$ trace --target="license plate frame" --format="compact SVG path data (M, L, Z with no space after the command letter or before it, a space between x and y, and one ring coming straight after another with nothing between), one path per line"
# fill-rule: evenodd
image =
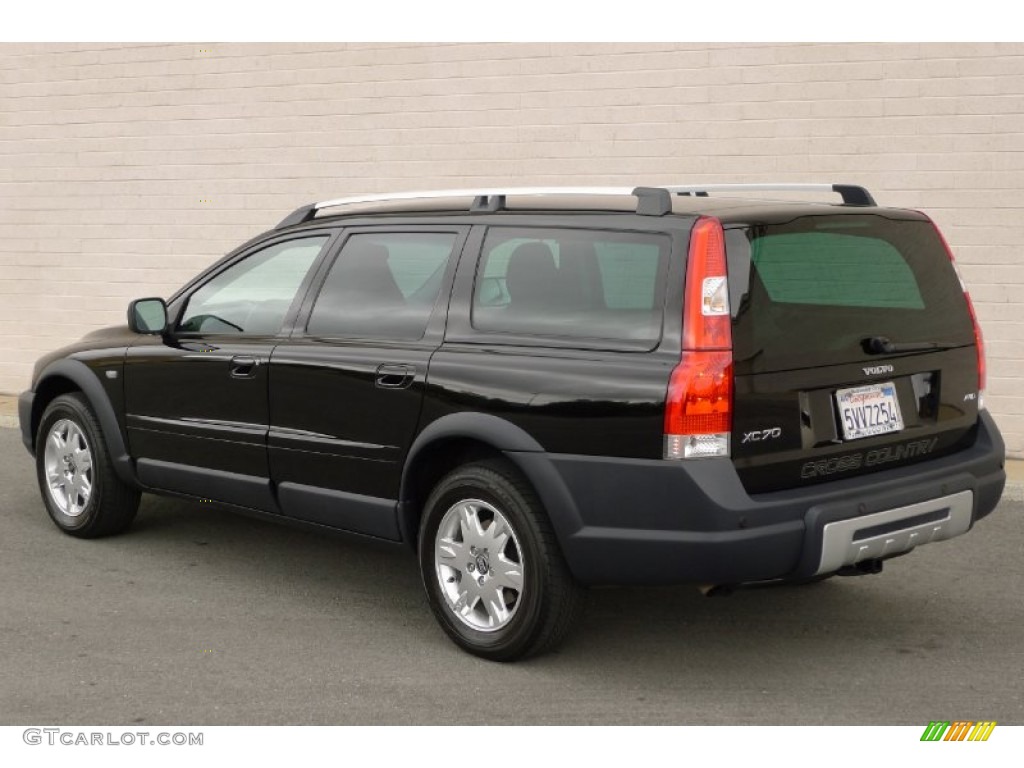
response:
M895 384L889 381L835 390L836 406L844 441L856 440L901 432L905 426L900 409Z

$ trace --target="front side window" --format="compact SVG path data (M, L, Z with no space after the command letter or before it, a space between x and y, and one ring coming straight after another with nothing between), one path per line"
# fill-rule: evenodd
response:
M670 250L667 237L635 233L558 229L528 230L496 227L488 231L477 273L472 312L472 326L478 330L519 335L638 342L648 346L660 339L665 278Z
M323 337L417 340L423 336L441 288L447 265L454 249L457 238L455 233L369 233L350 236L330 269L312 310L306 330L309 335Z
M179 331L197 333L273 335L281 330L285 316L302 282L327 240L327 235L285 241L256 252L220 273L193 293L189 300L179 325Z

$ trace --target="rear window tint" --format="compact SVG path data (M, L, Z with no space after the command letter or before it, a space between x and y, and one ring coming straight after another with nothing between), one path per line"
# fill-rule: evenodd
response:
M472 312L472 324L478 330L529 336L626 341L634 341L650 347L660 338L665 275L668 266L669 240L657 235L576 230L492 228L488 231L477 273Z
M925 309L925 305L913 272L905 259L892 243L874 237L825 232L809 232L797 234L767 235L757 238L753 243L752 260L771 302L882 308Z
M953 346L973 344L973 332L960 283L934 227L928 221L893 219L874 214L803 216L785 223L728 230L726 234L733 324L734 355L741 370L774 371L878 359L868 353L866 340L877 335L898 343L932 342Z

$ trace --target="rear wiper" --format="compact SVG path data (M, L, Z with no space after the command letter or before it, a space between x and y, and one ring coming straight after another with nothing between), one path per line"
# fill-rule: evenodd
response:
M867 354L891 354L895 353L949 349L960 345L938 342L918 342L896 343L884 336L873 336L862 340L862 346Z

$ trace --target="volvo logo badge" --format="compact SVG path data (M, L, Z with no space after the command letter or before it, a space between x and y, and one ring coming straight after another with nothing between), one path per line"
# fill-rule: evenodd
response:
M894 366L890 364L885 365L871 366L865 367L862 369L866 375L876 375L894 372Z

